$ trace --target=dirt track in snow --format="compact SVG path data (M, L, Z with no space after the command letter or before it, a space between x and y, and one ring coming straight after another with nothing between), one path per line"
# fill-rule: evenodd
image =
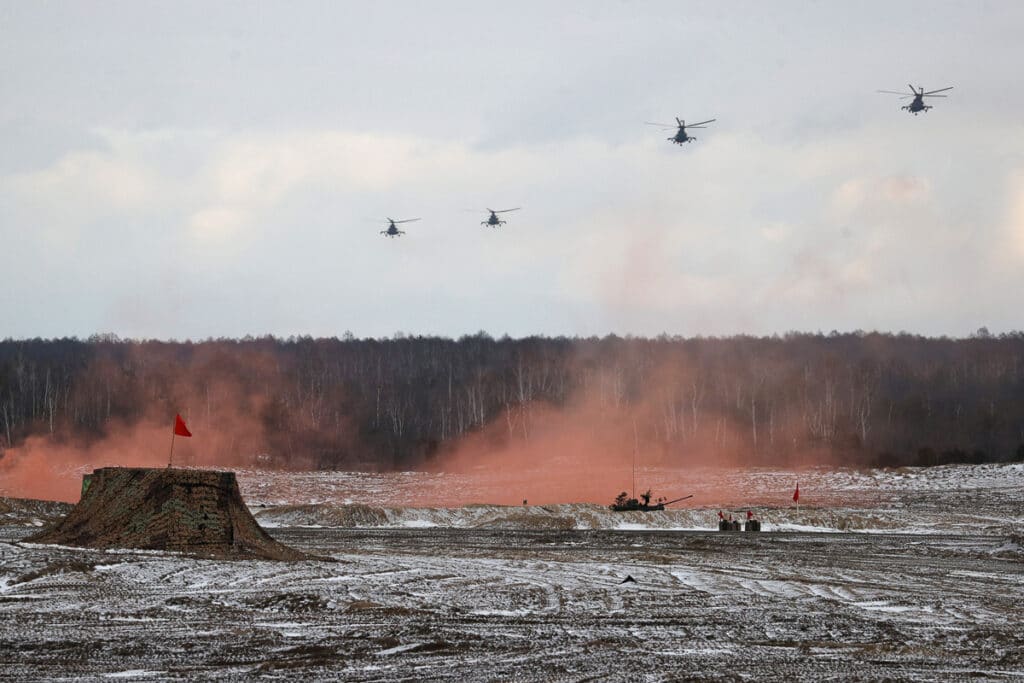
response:
M1018 540L989 535L942 535L779 533L755 535L688 532L443 529L273 529L274 535L291 546L336 558L336 562L216 562L145 552L102 552L18 544L29 529L0 526L0 679L27 680L114 676L154 679L267 675L311 679L382 680L545 680L806 679L923 680L977 678L1020 680L1024 665L1024 564ZM619 585L628 573L637 583Z

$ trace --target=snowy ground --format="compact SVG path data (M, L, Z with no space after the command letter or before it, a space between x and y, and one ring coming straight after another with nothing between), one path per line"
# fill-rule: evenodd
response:
M239 471L242 494L265 526L421 527L573 529L658 529L695 530L716 528L719 511L742 518L750 509L762 520L764 531L826 531L950 533L1005 535L1024 528L1024 463L885 470L805 470L798 472L775 470L642 470L638 478L657 492L692 493L693 497L665 511L654 513L612 513L604 503L561 503L502 506L483 502L508 497L508 490L527 490L536 480L518 480L514 475L481 477L416 473L380 474L321 472L289 473L258 471ZM793 505L792 494L797 481L801 487L800 506ZM455 490L467 505L445 504Z
M1024 512L1023 474L1018 465L877 472L801 473L801 492L818 499L810 510L768 505L791 473L779 473L777 487L765 472L728 476L765 484L761 511L780 528L807 523L815 533L779 531L757 535L656 529L655 525L684 526L675 519L638 522L644 530L585 529L577 522L588 515L601 527L604 511L596 506L563 506L546 514L563 521L543 526L544 508L405 509L386 499L383 507L355 506L310 483L332 480L330 475L277 475L287 495L267 489L263 501L301 506L258 509L280 541L336 560L332 562L215 562L153 552L102 552L21 543L35 529L8 503L7 521L0 520L0 680L248 678L255 676L357 680L648 680L709 679L916 680L967 679L1024 680L1024 556L1020 520ZM715 520L715 507L700 507L676 513L691 521ZM861 533L828 532L842 519L865 520ZM359 528L328 527L328 523L364 518ZM889 525L910 519L909 533L892 533ZM253 477L243 477L243 493L254 498ZM821 493L827 483L834 492L827 506ZM260 487L274 480L259 472Z

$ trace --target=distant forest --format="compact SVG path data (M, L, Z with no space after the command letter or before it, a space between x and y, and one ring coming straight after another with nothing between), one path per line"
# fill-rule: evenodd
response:
M982 330L972 338L954 339L868 333L716 338L493 338L483 333L458 339L402 336L386 339L247 338L183 342L121 340L109 334L81 339L0 341L0 454L40 435L64 443L98 441L117 425L166 420L168 428L176 411L185 415L194 431L242 422L254 441L236 448L258 450L258 460L273 466L380 470L425 468L463 437L492 431L495 439L530 439L533 410L566 411L584 401L600 414L631 415L631 434L664 464L684 464L693 453L728 456L748 465L789 465L810 454L832 464L889 466L1024 460L1024 332L993 336Z

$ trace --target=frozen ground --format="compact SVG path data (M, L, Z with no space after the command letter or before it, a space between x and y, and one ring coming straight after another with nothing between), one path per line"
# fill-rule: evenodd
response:
M295 547L336 557L333 563L212 562L154 553L110 553L16 544L22 529L6 526L0 548L0 677L16 680L117 676L166 678L279 676L352 680L559 680L784 679L1020 679L1024 670L1021 605L1024 577L1020 540L991 537L781 533L756 536L694 532L548 531L441 529L277 529L274 535ZM620 584L628 573L637 583Z
M378 506L349 505L368 494L356 484L369 475L245 475L242 489L256 504L287 503L289 507L258 508L280 541L336 560L332 562L213 562L154 552L102 552L21 543L45 509L36 507L20 519L11 500L0 526L0 677L6 680L248 678L255 676L357 680L675 680L687 678L741 680L922 680L965 679L1024 680L1024 563L1020 519L1024 512L1023 472L1016 466L873 472L800 473L801 493L817 502L798 514L783 504L793 473L736 473L725 475L763 493L760 510L780 528L808 525L817 532L776 532L757 535L665 530L654 526L714 519L715 508L698 506L665 521L641 521L644 530L581 529L578 520L588 516L605 525L598 506L561 506L546 514L563 521L544 526L544 506L406 510L390 499L377 498ZM838 519L869 520L859 527L874 533L829 533ZM365 518L360 528L328 527L328 523ZM397 488L382 475L371 476L384 492ZM908 533L890 532L900 520L912 520Z
M637 478L657 494L694 496L662 513L612 513L604 503L562 503L536 504L505 506L482 503L510 498L509 491L524 492L517 502L537 487L537 477L508 474L482 477L417 473L380 474L321 472L292 473L239 471L241 492L264 526L421 527L575 529L661 529L692 530L716 528L718 511L742 517L749 508L763 521L765 530L951 533L1004 535L1024 528L1024 463L885 470L805 470L798 472L774 470L642 470ZM801 488L801 506L793 506L792 495L797 480ZM455 506L448 502L456 492L462 504Z

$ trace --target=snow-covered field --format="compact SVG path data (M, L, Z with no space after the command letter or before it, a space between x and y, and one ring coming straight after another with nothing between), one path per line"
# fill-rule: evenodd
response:
M335 562L216 562L154 552L103 552L22 543L33 528L10 503L0 522L0 678L11 680L251 678L255 676L343 680L613 680L744 679L1024 680L1024 549L1024 468L1018 465L947 467L927 470L800 472L802 506L798 514L789 499L794 472L714 473L744 495L743 500L700 501L681 511L621 518L596 505L437 508L410 495L415 507L402 506L402 486L424 492L430 476L447 489L443 475L400 475L241 473L242 492L277 538L298 548L334 558ZM719 507L737 514L751 505L774 530L807 527L816 530L749 534L667 530L712 526Z
M797 472L774 470L642 470L638 478L657 492L693 494L691 498L660 513L612 513L604 503L561 503L502 506L484 502L508 497L508 489L528 491L535 478L414 473L380 474L324 472L287 473L243 470L238 473L242 494L264 526L425 527L571 529L643 529L704 530L716 528L719 511L742 518L749 509L762 520L764 531L830 531L1003 534L1024 528L1024 463L885 470L842 470L814 469ZM801 487L800 506L793 505L792 496L797 481ZM462 504L454 506L449 502L456 493Z

